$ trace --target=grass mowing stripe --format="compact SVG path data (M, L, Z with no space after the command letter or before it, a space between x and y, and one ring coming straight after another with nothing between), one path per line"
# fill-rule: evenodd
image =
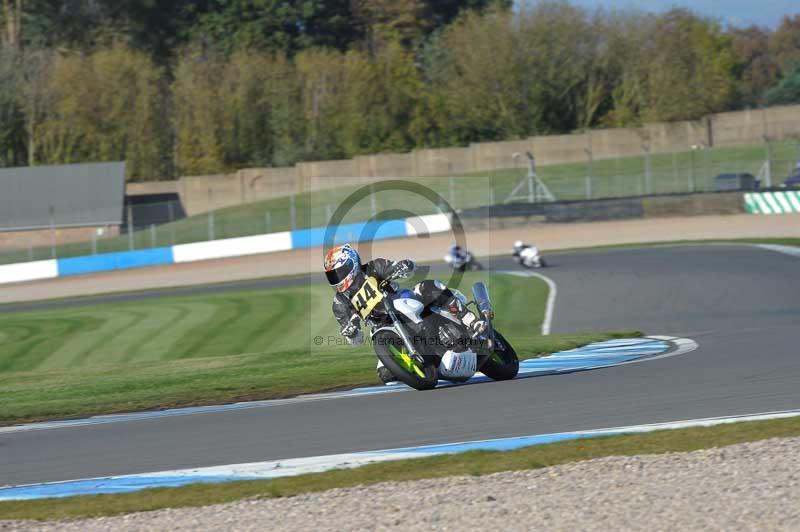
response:
M272 304L270 307L272 312L263 316L263 319L250 332L243 335L242 350L246 350L255 345L263 345L259 341L263 336L268 344L274 333L272 327L275 322L279 320L281 314L294 315L298 309L295 301L284 295L277 295L270 300ZM275 304L280 301L280 305ZM280 328L281 324L276 324Z
M142 360L156 360L160 358L164 350L156 348L156 343L169 334L179 322L186 318L187 312L183 309L176 305L161 305L154 314L148 318L148 322L153 321L148 331L144 331L145 340L138 343L132 342L124 351L123 357L119 361L123 363L128 363L135 359Z
M251 399L271 399L318 391L376 384L375 355L368 346L327 345L328 337L338 338L338 326L330 312L332 292L325 284L308 284L290 287L167 297L0 315L0 332L5 340L0 345L0 423L5 424L67 417L171 407L221 403ZM632 333L603 333L542 338L536 335L542 316L548 287L540 280L484 272L465 275L463 289L479 279L488 283L497 311L496 325L516 346L524 358ZM323 336L326 345L314 345L314 336Z
M198 355L202 356L201 349L215 337L216 328L211 330L206 324L200 324L191 331L186 333L184 337L187 341L181 353L177 358L187 358ZM219 304L216 299L214 302L215 310L210 322L217 323L222 327L230 321L225 303Z
M180 336L175 334L195 324L205 323L213 314L206 309L211 306L197 303L191 305L174 303L162 305L163 307L174 310L175 314L171 320L165 322L150 338L139 344L132 344L130 350L131 356L126 358L123 362L128 363L140 361L155 361L167 358L167 354L174 348L176 342L180 342Z
M218 330L225 330L229 332L238 329L237 325L243 323L242 318L251 314L252 306L245 298L233 296L227 297L215 298L218 303L217 309L212 319L215 323L215 327L211 329L202 326L195 329L197 334L193 341L189 343L181 356L183 358L205 354L202 350L218 343ZM241 337L237 335L228 335L226 347L235 353L242 353Z
M0 502L0 519L53 519L94 517L167 508L202 506L224 503L246 498L273 498L390 481L410 481L419 479L469 475L476 476L506 471L527 470L611 456L626 456L675 452L687 452L779 437L800 436L800 417L784 419L736 423L716 426L661 431L643 434L591 438L529 447L509 452L483 451L374 464L358 468L267 480L233 482L221 484L199 484L178 488L151 489L129 494L86 496L58 499Z
M22 342L6 360L14 366L26 369L33 369L46 365L50 357L49 353L58 348L59 343L63 337L70 337L82 328L87 327L85 323L77 319L65 317L60 319L50 320L37 320L40 326L32 328L37 336L32 336ZM5 365L0 362L0 371L8 371Z
M24 367L24 363L18 360L27 354L28 350L22 347L35 341L32 338L42 329L33 325L26 325L13 323L8 326L11 332L6 336L7 340L0 348L7 354L0 359L0 373L10 370L14 368ZM24 331L25 333L20 337L15 331ZM25 361L30 364L30 357Z
M159 359L167 359L182 358L181 353L186 353L186 346L196 337L197 331L201 331L212 323L218 309L216 305L210 301L199 298L177 298L167 300L185 309L185 317L177 323L175 329L168 332L168 336L159 340L164 343L164 348ZM152 304L161 304L161 299L157 299ZM152 360L152 357L144 357Z
M126 310L117 310L99 318L102 324L97 328L93 329L89 335L79 327L66 337L66 341L55 350L39 367L45 370L80 366L85 365L87 359L114 338L121 331L134 325L140 314L132 313ZM73 319L78 323L83 319L93 317L93 315L82 313L75 313Z
M375 372L375 355L366 349L298 349L291 350L128 364L99 364L72 369L0 373L0 393L4 397L0 412L0 424L7 424L100 414L197 405L209 405L253 399L273 399L326 390L341 389L378 384ZM522 357L564 350L606 339L636 335L631 332L620 332L542 337L516 342Z
M132 319L126 324L118 323L115 331L107 333L98 339L97 343L88 348L77 361L81 365L85 365L100 361L108 363L116 363L124 361L125 345L145 337L146 333L141 325L148 321L148 312L131 308L126 310L125 314Z

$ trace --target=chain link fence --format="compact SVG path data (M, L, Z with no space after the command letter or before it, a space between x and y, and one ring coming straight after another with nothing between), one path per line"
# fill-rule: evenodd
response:
M361 186L339 186L335 178L331 178L327 190L276 198L265 201L218 209L194 216L187 216L179 200L150 203L129 203L125 205L121 225L89 228L50 227L31 232L0 231L0 264L172 246L180 244L326 226L338 207ZM649 154L644 147L640 156L616 159L594 160L587 150L585 162L534 167L535 175L556 200L578 200L646 195L715 191L715 179L718 175L748 173L759 179L761 188L778 187L800 165L800 139L736 147L712 148L702 145L690 147L682 153ZM349 210L345 223L381 218L398 218L435 213L452 207L456 210L489 205L501 206L509 202L528 201L525 182L528 172L518 158L509 161L509 168L472 175L453 174L428 178L397 178L425 185L440 195L440 205L422 204L416 195L399 190L381 191L381 182L369 183L370 193ZM523 190L522 194L514 195L515 188Z

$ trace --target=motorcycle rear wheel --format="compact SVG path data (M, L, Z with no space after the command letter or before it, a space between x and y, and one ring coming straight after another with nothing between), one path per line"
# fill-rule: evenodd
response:
M386 368L400 381L418 390L427 390L432 389L438 384L438 371L434 364L427 362L423 365L411 357L402 339L395 333L391 331L379 331L374 337L374 349L378 357Z

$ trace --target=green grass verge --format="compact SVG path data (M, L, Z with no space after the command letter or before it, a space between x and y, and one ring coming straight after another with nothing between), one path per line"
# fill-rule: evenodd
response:
M565 248L557 250L548 251L545 253L550 253L591 250L604 249L647 247L682 245L721 244L761 244L778 245L794 247L800 247L800 238L741 238L739 239L711 239L689 240L677 240L658 242L642 242L618 244L612 244L582 247L578 248Z
M336 186L336 181L331 178L331 189L295 195L293 218L289 197L280 198L220 209L213 213L213 238L218 239L283 231L291 228L294 217L294 228L318 227L327 225L333 212L358 186ZM736 147L716 148L706 153L688 151L674 154L656 154L651 157L652 192L657 194L707 190L711 190L713 177L721 173L742 172L758 173L766 157L764 145L746 145ZM406 179L433 189L457 209L503 203L527 171L521 167L454 176ZM645 177L645 158L641 156L593 161L592 198L614 197L640 195L647 192ZM209 215L204 214L133 232L133 249L172 245L209 240ZM538 174L557 199L587 199L586 179L590 169L586 163L544 165L537 168ZM420 202L419 196L399 191L376 193L374 211L378 213L393 209L410 210L419 215L437 212L436 206ZM796 141L773 142L773 170L776 182L792 170L800 153ZM50 246L0 254L0 264L52 258ZM56 253L58 257L90 255L94 252L89 241L57 246ZM96 252L103 253L130 249L129 236L97 240ZM363 200L352 208L344 222L364 221L373 216L372 200Z
M332 293L328 286L316 284L275 289L171 297L0 315L0 425L108 413L286 397L313 392L376 384L374 353L367 346L355 347L342 344L330 308ZM497 306L497 327L513 342L521 357L528 358L605 339L638 333L583 334L542 337L538 335L548 289L541 280L486 273L466 275L460 287L468 293L472 281L485 280ZM315 345L316 337L322 337L322 345Z
M162 488L121 495L104 495L15 502L0 502L0 519L53 519L93 517L167 508L200 506L224 503L246 498L273 498L390 481L403 481L464 475L479 476L503 471L526 470L610 456L622 456L691 451L777 437L800 436L800 417L788 419L739 423L714 427L667 430L647 434L616 436L577 440L524 448L516 451L502 452L481 451L368 465L358 468L260 481L247 481L218 484L199 484L178 488Z

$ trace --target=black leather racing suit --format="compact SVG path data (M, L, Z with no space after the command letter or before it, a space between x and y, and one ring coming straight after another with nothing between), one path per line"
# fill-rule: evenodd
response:
M374 276L380 282L384 280L408 278L413 274L414 264L411 260L395 261L378 258L360 266L365 277ZM360 317L351 303L351 299L361 287L362 279L355 282L346 290L335 294L332 306L333 313L342 329L350 325L359 325ZM455 294L441 282L432 280L424 280L414 287L415 293L423 305L448 306L455 301ZM406 272L401 276L393 275L400 264L406 265Z

